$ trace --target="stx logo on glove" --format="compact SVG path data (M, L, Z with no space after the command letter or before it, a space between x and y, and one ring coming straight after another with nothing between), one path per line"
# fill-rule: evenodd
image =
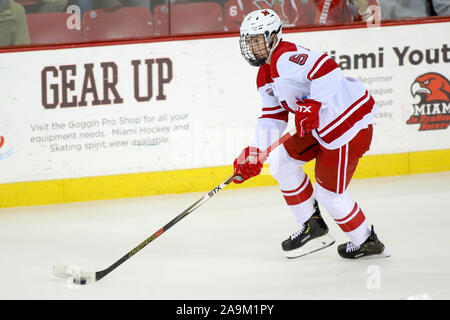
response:
M321 105L319 101L308 99L305 97L300 98L296 97L297 101L296 100L297 109L295 113L295 122L297 133L300 137L303 137L312 130L319 127L319 112Z
M303 113L307 112L311 113L312 112L311 110L312 106L299 106L297 110L299 112L303 112Z

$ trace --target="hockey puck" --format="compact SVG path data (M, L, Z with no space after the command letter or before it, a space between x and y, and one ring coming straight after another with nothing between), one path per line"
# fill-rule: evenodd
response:
M74 283L80 285L85 285L86 283L86 279L81 278L79 279L74 279Z

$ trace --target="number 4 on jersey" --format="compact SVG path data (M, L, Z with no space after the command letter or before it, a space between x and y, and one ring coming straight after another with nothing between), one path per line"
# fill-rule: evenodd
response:
M294 55L289 58L289 61L293 62L300 65L304 65L308 57L308 55L306 54L296 54L298 55Z

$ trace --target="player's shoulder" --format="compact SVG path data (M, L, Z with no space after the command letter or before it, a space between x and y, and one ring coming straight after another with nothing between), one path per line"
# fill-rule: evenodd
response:
M271 76L270 65L266 64L262 64L264 65L260 66L257 75L257 87L258 89L264 86L269 83L271 83L274 81L273 80Z
M273 79L285 75L289 75L290 73L307 72L314 64L319 59L325 54L320 51L314 51L297 44L282 41L275 50L271 58L271 72Z
M297 52L300 48L297 44L290 42L284 41L280 41L280 42L277 46L272 54L271 59L271 64L276 64L280 58L286 54L287 53L293 53Z

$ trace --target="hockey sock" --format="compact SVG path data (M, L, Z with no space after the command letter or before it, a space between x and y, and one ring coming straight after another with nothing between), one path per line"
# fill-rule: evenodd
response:
M312 215L315 211L314 206L313 188L309 178L304 172L302 167L306 162L291 158L283 145L276 149L271 156L269 166L272 176L278 181L282 195L284 196L286 202L293 214L296 220L301 224L305 223Z
M304 178L298 187L290 190L282 189L281 191L286 202L293 214L296 220L301 224L305 223L311 216L315 211L314 206L313 188L309 178L305 173Z
M347 191L339 194L329 191L317 184L316 189L316 197L318 202L325 207L325 208L342 230L350 239L354 244L358 246L364 242L369 237L370 233L364 213L356 202L352 199Z

